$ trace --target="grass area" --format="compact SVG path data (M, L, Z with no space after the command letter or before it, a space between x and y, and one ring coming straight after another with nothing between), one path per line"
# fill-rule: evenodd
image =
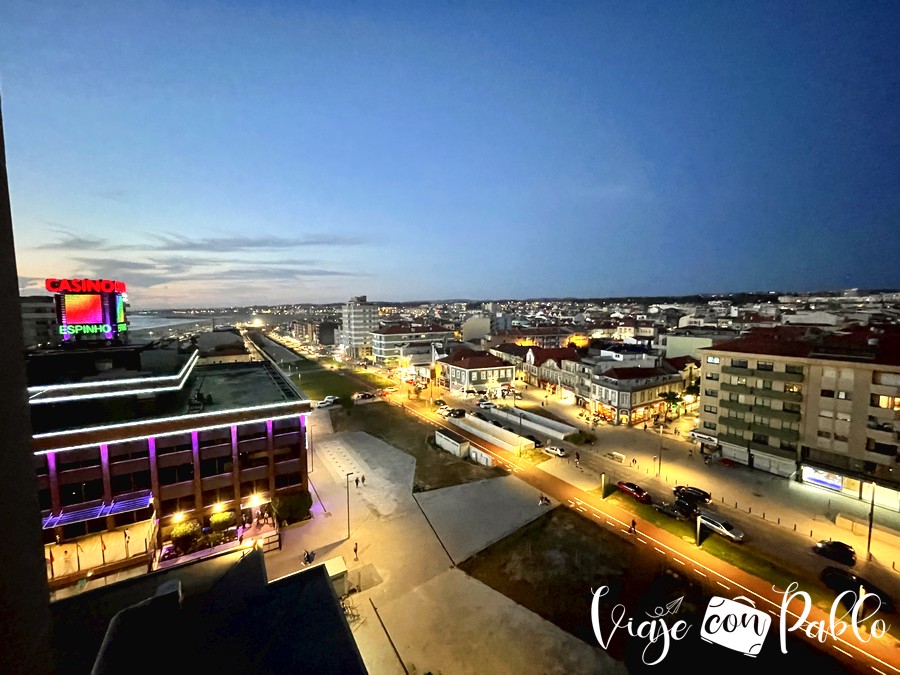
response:
M736 544L706 530L702 536L701 547L704 551L729 564L747 573L769 582L779 589L784 590L795 581L801 589L809 593L812 603L824 612L829 612L836 595L824 587L819 579L807 570L790 565L781 560L776 560L757 550L741 544ZM681 538L693 541L696 535L695 524L691 521L678 521L659 513L649 505L641 504L617 491L614 485L606 487L613 490L607 498L626 510L633 511L637 517ZM891 626L887 634L900 641L900 625L889 622Z
M498 467L488 468L467 460L460 459L445 451L437 449L429 442L433 437L435 428L406 413L401 409L385 402L379 402L333 410L331 414L334 431L363 431L379 438L390 445L416 458L416 468L413 491L425 491L506 475L505 471Z
M611 641L605 651L625 665L629 672L648 673L657 669L648 667L645 659L656 658L662 651L662 639L649 648L647 638L630 634L623 625L616 631L611 616L617 604L625 608L623 621L633 616L636 633L640 622L654 616L670 602L679 601L675 616L665 618L670 632L676 619L684 621L689 628L683 638L667 641L668 652L662 672L673 672L677 669L696 669L704 657L715 659L715 670L734 669L747 670L747 657L742 653L709 645L700 638L700 626L712 596L720 594L721 589L707 580L687 576L680 566L668 567L665 561L646 555L633 539L620 535L569 509L559 507L460 564L460 569L594 647L599 646L591 622L591 590L607 586L609 593L599 600L597 616L602 635ZM831 658L788 633L786 655L778 647L778 622L773 619L763 652L753 660L753 667L789 672L793 671L823 673L843 672Z
M387 387L392 385L397 386L397 382L384 377L375 372L364 369L355 368L352 372L356 377L364 379L370 382L374 387L381 388Z

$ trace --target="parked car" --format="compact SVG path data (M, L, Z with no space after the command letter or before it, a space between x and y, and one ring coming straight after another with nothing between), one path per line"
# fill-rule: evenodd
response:
M631 496L640 503L650 504L652 501L651 495L644 489L633 482L619 481L616 485L617 489L622 492Z
M316 408L324 408L332 406L336 403L327 399L325 400L320 401L316 404Z
M679 498L689 501L707 503L711 503L711 497L710 493L699 488L690 486L676 486L673 490L674 495Z
M374 398L374 394L370 392L357 392L353 394L353 399L358 400L365 400Z
M525 436L528 440L531 440L534 444L535 448L542 448L543 446L543 442L539 440L534 436L530 434Z
M560 447L556 446L548 446L545 448L543 448L543 452L559 457L565 457L567 453L565 450Z
M490 420L490 423L495 426L501 428L502 428L502 423L496 420Z
M442 399L438 399L434 401L434 405L441 407L445 407L447 405L445 401Z
M445 418L451 415L452 409L447 406L443 406L437 410L437 414Z
M486 416L482 413L478 411L477 411L473 413L473 416L483 421L487 421L487 420Z
M394 386L389 386L384 389L384 391L389 393L393 393L398 391L398 387Z
M453 418L461 418L465 416L465 410L461 408L455 408L450 410L449 416Z
M336 403L341 399L337 396L331 395L327 395L323 400L328 401L332 403Z
M700 509L698 503L680 498L677 498L673 505L686 519L696 518L700 513Z
M484 409L490 409L495 407L495 406L491 401L487 400L483 400L478 402L478 407Z
M848 544L840 541L828 540L822 540L813 546L813 551L818 554L849 566L853 566L856 561L856 554L854 548Z
M653 507L657 512L677 520L688 520L688 516L673 503L665 502L661 502L659 503L654 503Z
M870 581L842 568L829 566L823 569L820 577L827 587L840 594L846 591L852 591L856 597L845 597L845 604L850 607L858 599L861 589L867 594L876 594L881 602L881 610L889 613L896 612L896 607L888 594ZM861 616L871 611L867 606L866 611L861 611Z
M702 512L698 515L701 523L714 532L737 543L742 543L744 539L744 533L728 521L712 514Z

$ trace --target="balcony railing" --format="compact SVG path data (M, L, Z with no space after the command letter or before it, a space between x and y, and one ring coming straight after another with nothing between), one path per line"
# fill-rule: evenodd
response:
M765 425L756 423L752 423L749 427L752 432L774 437L783 440L794 442L798 441L800 436L799 431L791 429L775 428Z
M804 375L797 373L790 373L782 371L774 371L754 369L730 366L723 366L721 370L723 374L751 377L770 380L799 383L804 381Z

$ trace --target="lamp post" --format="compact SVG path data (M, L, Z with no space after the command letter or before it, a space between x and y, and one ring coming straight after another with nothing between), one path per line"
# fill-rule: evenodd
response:
M347 506L347 538L349 541L350 535L350 511L349 488L349 477L354 473L349 471L346 475L346 484Z
M657 463L657 477L660 475L661 471L662 452L663 448L662 437L663 428L661 425L659 428L659 450L658 455L659 459Z
M871 559L870 551L874 518L874 505L875 489L876 487L874 481L871 484L871 491L870 510L868 518L868 527L867 550L867 559Z

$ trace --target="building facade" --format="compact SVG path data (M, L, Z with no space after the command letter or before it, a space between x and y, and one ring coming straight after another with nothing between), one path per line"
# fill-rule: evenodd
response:
M410 367L432 362L433 345L441 352L443 344L454 339L454 331L437 325L422 326L407 324L399 324L374 330L370 333L372 358L376 364L387 367Z
M366 359L371 357L371 332L378 328L379 323L377 306L367 301L367 296L353 296L342 308L341 348L348 358Z
M753 467L866 500L874 497L876 503L900 511L900 463L900 330L896 326L877 328L858 325L835 332L788 326L772 329L757 329L736 340L703 349L700 416L701 432L714 436L721 455Z
M515 367L499 358L486 352L467 349L459 349L451 355L439 360L436 365L438 382L453 393L460 396L470 393L484 394L498 397L500 388L504 385L513 383L515 378Z
M51 296L21 296L19 300L23 329L24 344L26 348L42 345L50 345L59 343L58 324L56 312L55 299Z
M643 368L626 367L609 369L593 375L591 401L592 411L615 425L653 424L659 416L663 415L668 411L663 397L667 392L682 393L684 385L681 374L660 368Z

